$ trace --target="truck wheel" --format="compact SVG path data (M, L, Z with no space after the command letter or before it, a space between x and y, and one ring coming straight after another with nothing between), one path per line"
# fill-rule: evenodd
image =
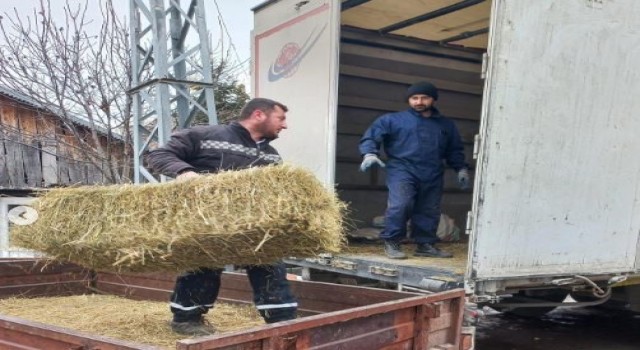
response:
M564 301L569 293L565 290L559 289L549 289L547 290L525 290L513 295L513 297L503 299L502 303L520 303L524 304L529 303L554 302L560 302ZM555 307L535 307L513 308L501 308L498 303L495 307L496 310L522 317L533 318L540 317L555 309Z

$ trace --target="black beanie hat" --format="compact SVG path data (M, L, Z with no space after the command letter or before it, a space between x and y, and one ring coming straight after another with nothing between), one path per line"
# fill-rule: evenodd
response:
M417 82L410 86L407 91L406 99L408 99L412 96L418 94L422 94L427 95L431 97L435 100L438 100L438 91L436 87L432 84L428 82Z

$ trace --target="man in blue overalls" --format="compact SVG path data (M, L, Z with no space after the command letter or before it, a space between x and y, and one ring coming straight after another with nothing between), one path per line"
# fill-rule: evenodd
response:
M438 238L436 234L441 213L440 206L443 188L444 161L457 172L459 185L463 190L469 187L469 174L458 130L451 120L441 115L434 105L438 98L438 90L432 83L420 82L409 87L406 95L410 108L404 111L386 114L380 117L370 126L361 139L359 148L363 159L360 170L365 171L374 165L385 167L384 163L377 156L382 145L388 158L386 166L387 172L388 201L385 216L385 228L380 236L385 242L385 252L389 258L404 259L408 256L400 249L400 241L406 236L407 222L411 220L412 235L417 245L415 256L448 258L452 255L435 247Z

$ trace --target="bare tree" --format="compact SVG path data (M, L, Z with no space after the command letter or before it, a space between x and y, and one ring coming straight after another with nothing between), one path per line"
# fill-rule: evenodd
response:
M21 135L25 146L32 147L35 138L40 138L39 144L62 144L84 163L90 163L111 184L131 181L133 156L132 143L133 112L131 95L127 94L131 87L131 71L129 29L124 19L118 16L111 0L101 0L99 4L102 22L94 23L88 16L90 6L97 6L93 1L76 2L68 0L64 1L64 19L56 21L52 16L51 0L39 0L38 7L29 14L21 14L15 10L0 17L0 84L29 97L44 109L60 117L64 126L63 137L47 135ZM224 123L234 119L248 98L243 85L238 83L237 76L242 73L246 62L235 62L231 57L232 47L226 47L222 34L212 52L213 80L216 87L216 105L220 121ZM197 115L195 123L206 123L206 115ZM143 81L151 77L148 69L141 72ZM220 33L227 32L224 23L220 17ZM69 155L57 154L58 158L69 159ZM17 130L8 130L15 134Z
M129 31L123 20L117 16L111 0L100 1L102 21L98 30L90 30L95 26L87 16L88 6L96 6L94 2L74 5L66 1L64 7L64 21L56 21L51 17L51 0L40 0L39 5L30 15L22 15L15 10L0 17L0 38L4 41L0 47L0 84L30 97L45 109L60 117L66 130L73 139L68 146L77 148L84 157L83 161L88 161L101 172L106 180L113 183L129 181L131 173L131 146L132 100L126 92L131 88Z
M211 58L212 70L212 80L215 87L215 102L218 121L221 124L226 124L236 120L239 116L241 109L250 98L244 85L238 81L238 77L246 73L248 60L242 62L232 42L226 26L216 2L216 7L218 11L218 21L220 36L217 41L217 45L213 49L213 53ZM194 124L207 124L207 116L201 112L197 112L194 119ZM229 39L228 45L225 39L225 34Z
M238 75L241 74L241 67L244 63L242 62L234 64L232 59L230 59L230 52L227 50L225 54L219 54L212 58L213 69L212 70L212 79L215 86L215 102L218 121L221 124L227 124L237 119L243 106L249 101L250 97L246 91L245 86L237 80ZM194 118L194 124L205 124L208 122L207 117L203 112L197 112ZM217 53L222 51L219 47Z

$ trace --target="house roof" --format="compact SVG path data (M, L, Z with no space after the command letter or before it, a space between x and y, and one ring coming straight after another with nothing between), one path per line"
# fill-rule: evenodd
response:
M31 97L15 91L3 86L0 86L0 94L30 107L43 110L48 112L55 116L62 118L61 113L57 112L50 106L43 105ZM69 114L68 118L75 124L81 126L91 129L94 128L87 119L77 114ZM108 130L105 127L95 126L97 132L104 135L108 134ZM118 133L112 131L111 133L114 138L124 142L124 137Z
M37 195L38 192L44 190L41 188L26 187L22 188L13 188L0 186L0 198L5 197L31 197Z

